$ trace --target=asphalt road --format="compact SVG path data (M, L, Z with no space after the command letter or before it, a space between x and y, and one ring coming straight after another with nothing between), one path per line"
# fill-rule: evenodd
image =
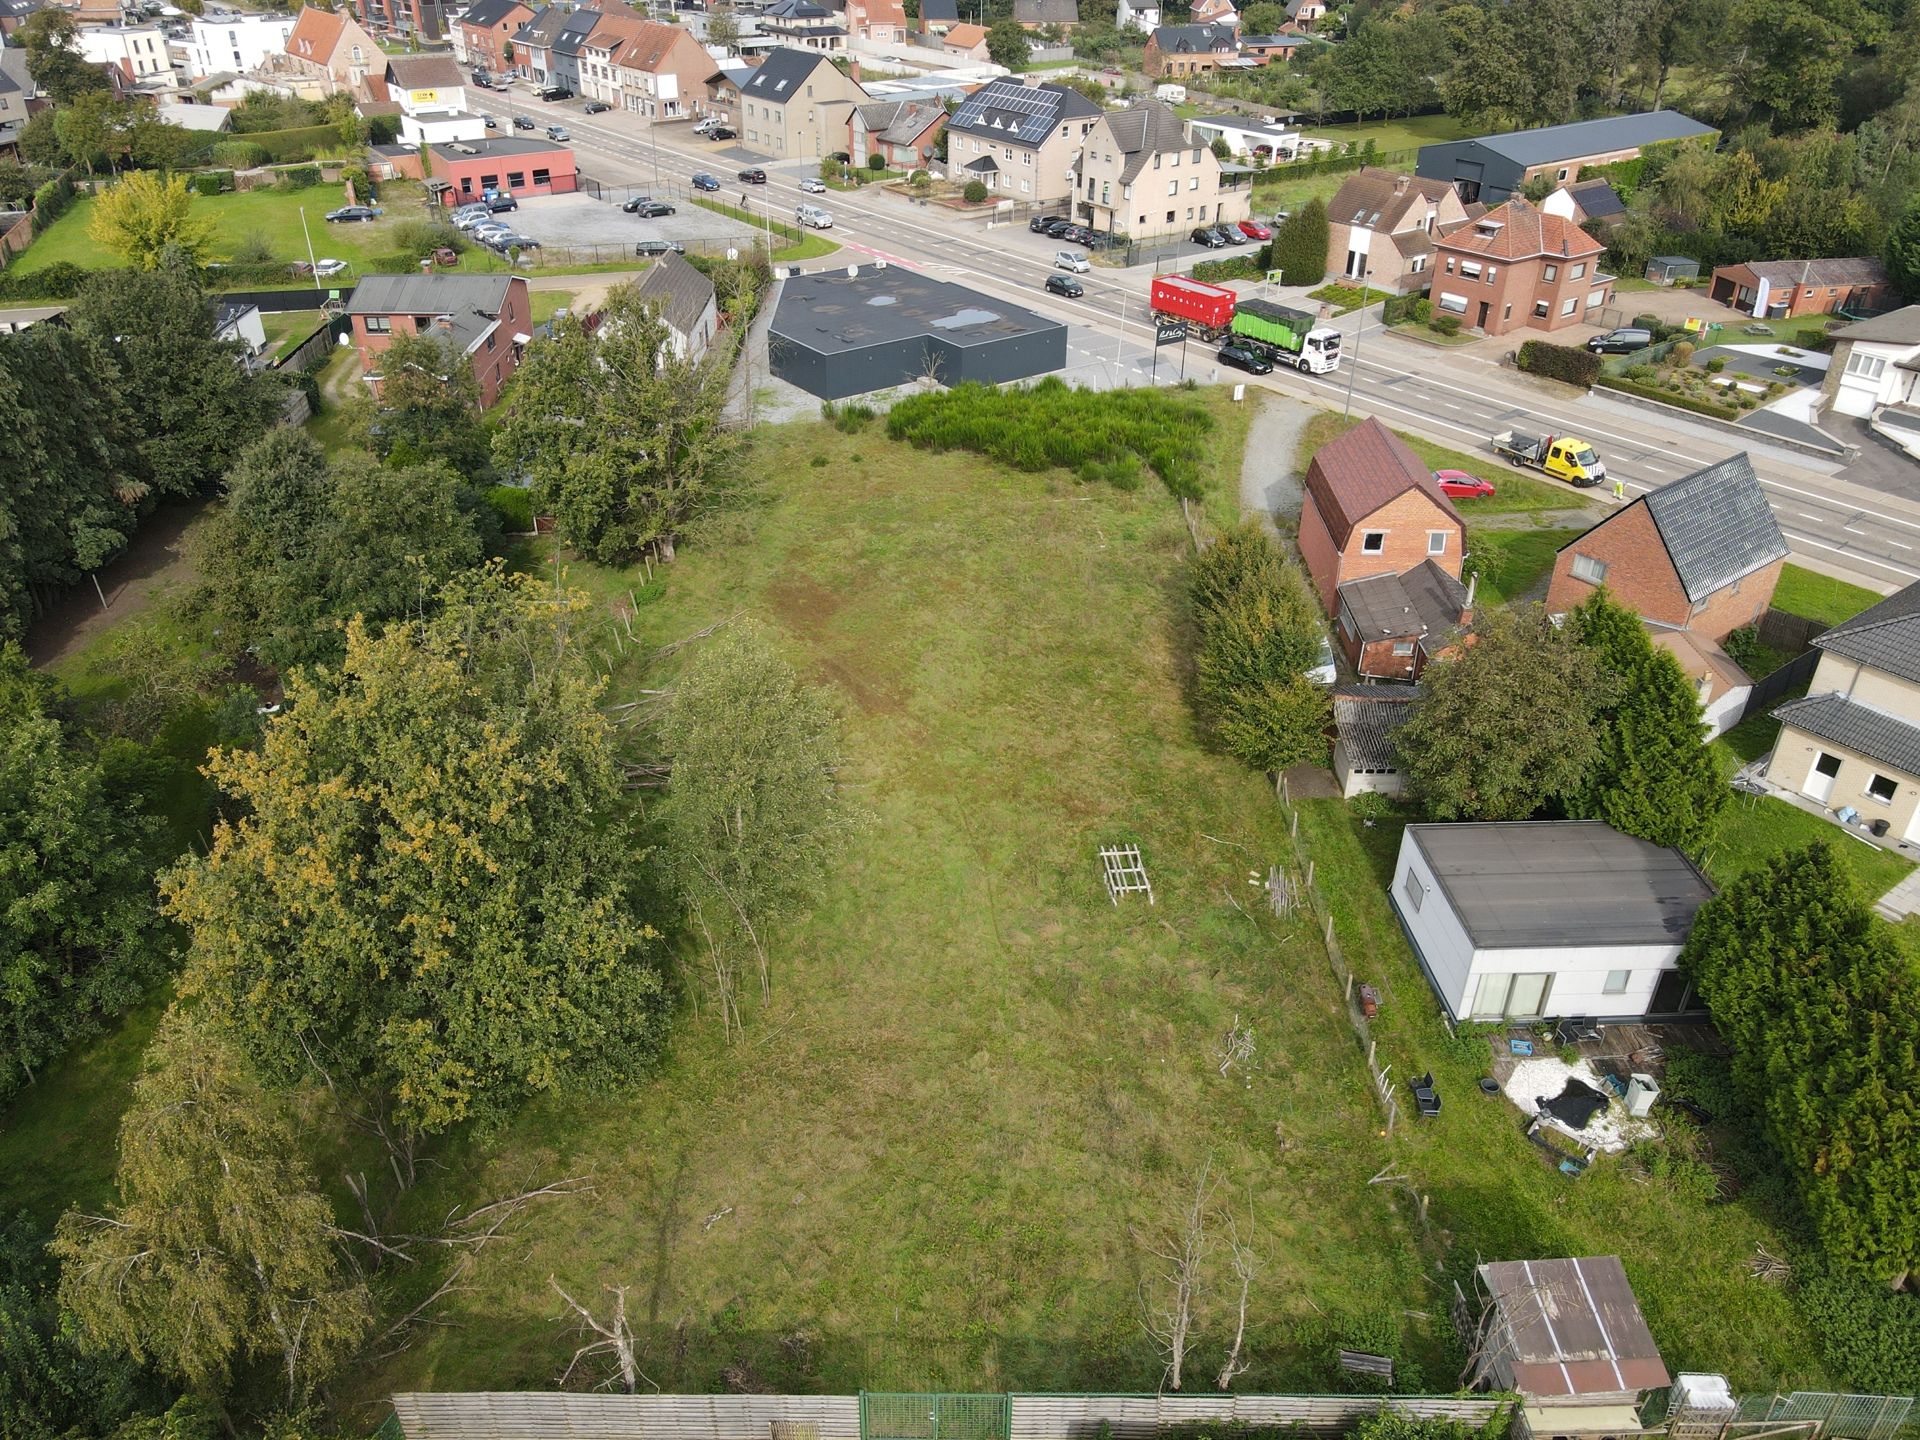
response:
M1663 485L1746 448L1795 553L1817 566L1887 591L1920 579L1920 503L1845 483L1830 463L1592 395L1571 395L1488 362L1384 333L1374 319L1346 316L1343 368L1328 376L1308 376L1284 369L1257 380L1231 371L1232 377L1287 393L1337 401L1435 441L1484 454L1491 434L1504 428L1577 433L1590 438L1632 495ZM1015 226L991 228L918 209L891 195L834 192L807 197L794 182L815 172L811 161L764 162L771 183L749 189L748 209L786 220L802 199L824 204L836 218L830 236L857 256L882 259L978 286L1081 328L1081 334L1119 341L1122 353L1144 350L1152 334L1145 304L1152 272L1096 270L1085 276L1086 297L1072 302L1041 291L1059 244ZM732 174L742 163L737 145L702 142L684 123L650 128L618 112L586 117L576 101L546 107L517 89L511 96L475 91L476 108L498 114L562 112L587 173L603 183L648 184L657 178L682 184L697 170L710 170L726 184L721 200L740 201ZM1195 345L1187 354L1188 373L1204 375L1214 367ZM1167 351L1160 366L1162 381L1177 371L1177 352ZM852 257L835 256L803 268L834 268Z

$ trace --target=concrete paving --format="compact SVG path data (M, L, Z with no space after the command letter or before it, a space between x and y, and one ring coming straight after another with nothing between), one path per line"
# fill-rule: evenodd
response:
M529 197L507 219L515 228L550 247L620 247L630 254L633 242L645 238L673 239L690 244L697 241L719 244L750 243L755 233L744 223L671 197L666 202L676 205L676 215L648 220L621 212L619 205L584 194Z

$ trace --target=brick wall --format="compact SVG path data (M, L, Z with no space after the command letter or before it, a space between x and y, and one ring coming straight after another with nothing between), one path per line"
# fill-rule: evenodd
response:
M1336 553L1329 528L1319 514L1310 491L1304 505L1299 541L1302 554L1329 615L1336 612L1336 592L1341 584L1383 573L1402 574L1431 558L1456 579L1462 574L1464 529L1428 497L1411 489L1355 525L1342 552ZM1429 555L1428 531L1448 531L1444 554ZM1380 550L1368 551L1364 545L1368 531L1383 531Z
M471 357L483 410L495 405L505 384L518 367L521 349L512 342L515 334L532 334L530 297L526 280L515 276L508 287L491 349L483 342ZM377 369L377 357L391 345L392 332L374 333L367 330L368 315L352 316L353 343L359 352L363 374ZM402 333L414 333L411 316L388 316L390 324Z
M1547 596L1548 610L1558 613L1574 608L1595 592L1596 584L1572 576L1575 555L1590 556L1608 565L1604 581L1615 601L1651 621L1721 641L1734 630L1757 621L1769 605L1784 562L1779 561L1712 594L1697 614L1689 601L1644 504L1636 502L1564 548L1557 557Z
M1303 560L1328 614L1333 615L1336 609L1335 594L1338 583L1338 553L1325 522L1320 513L1314 497L1310 491L1305 497L1297 541Z

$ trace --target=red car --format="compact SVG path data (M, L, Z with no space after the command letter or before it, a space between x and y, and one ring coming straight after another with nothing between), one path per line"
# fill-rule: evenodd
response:
M1249 219L1238 222L1238 228L1241 233L1253 240L1265 242L1272 238L1272 232L1268 228Z
M1452 498L1487 498L1495 495L1495 486L1490 482L1464 471L1456 470L1439 470L1434 472L1434 478L1443 493Z

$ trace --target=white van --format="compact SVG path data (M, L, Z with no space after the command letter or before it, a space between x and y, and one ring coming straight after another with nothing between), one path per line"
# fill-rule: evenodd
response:
M803 203L797 206L795 213L799 222L812 228L821 229L833 228L833 220L831 214L818 206Z

